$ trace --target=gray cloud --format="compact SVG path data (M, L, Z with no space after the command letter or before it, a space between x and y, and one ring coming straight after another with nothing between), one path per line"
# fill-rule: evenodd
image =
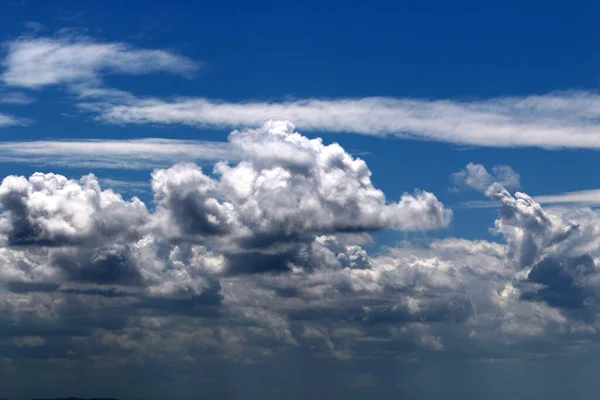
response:
M524 293L524 297L528 299L540 299L553 306L564 308L581 308L585 306L589 296L593 295L589 287L585 287L585 279L590 276L597 273L597 268L593 258L589 255L575 257L569 257L563 260L552 257L548 257L535 264L531 269L527 277L529 281L543 286L537 290L528 293Z

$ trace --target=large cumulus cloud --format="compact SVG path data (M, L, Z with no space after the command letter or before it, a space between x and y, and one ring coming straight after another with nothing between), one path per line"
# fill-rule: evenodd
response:
M441 204L433 194L421 191L403 195L398 202L388 202L382 192L373 186L370 177L371 173L364 161L353 157L337 144L324 145L320 139L311 140L295 132L292 124L285 121L270 121L258 130L233 131L229 140L239 152L242 161L233 166L223 161L215 166L212 176L207 175L195 164L180 164L165 170L155 170L152 176L152 185L157 205L156 222L165 235L174 240L195 241L227 249L230 269L259 270L284 269L298 256L299 244L311 242L319 234L355 233L394 229L406 231L440 229L449 225L452 213Z
M373 231L385 229L412 230L440 229L448 225L452 214L430 193L419 191L413 195L405 194L397 203L387 203L384 193L373 186L370 177L371 173L363 160L351 156L338 144L324 145L320 139L311 140L295 132L292 124L284 121L270 121L259 129L231 133L230 140L239 150L243 161L233 166L224 162L216 165L214 171L218 178L214 179L205 175L200 168L192 164L181 164L167 170L158 170L153 173L152 183L159 209L175 222L175 227L180 235L197 235L202 236L229 235L241 241L242 245L250 246L254 243L260 246L304 236L327 233Z

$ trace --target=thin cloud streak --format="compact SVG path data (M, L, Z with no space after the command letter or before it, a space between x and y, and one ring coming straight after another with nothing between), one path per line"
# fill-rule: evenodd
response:
M600 189L594 189L590 190L587 190L568 192L557 194L535 196L531 196L533 200L540 204L553 205L563 204L567 205L586 206L594 207L595 206L600 206ZM460 204L461 207L466 208L494 208L498 207L498 203L493 201L468 201Z
M556 195L550 195L534 196L533 199L541 204L560 204L569 203L594 206L600 205L600 189L594 189L592 190L587 190L563 193Z
M90 140L66 141L54 140L23 142L0 142L0 162L27 163L33 163L37 165L66 167L73 168L94 168L148 170L158 167L170 165L177 162L186 161L202 163L204 162L236 159L235 153L226 142L219 142L151 138L147 139L121 140Z
M35 102L35 99L28 95L24 93L18 92L7 92L0 89L0 104L22 105L26 105Z
M0 113L0 128L4 127L13 126L20 126L27 125L29 122L26 120L17 118L10 115Z
M116 179L108 178L99 178L98 180L100 184L104 187L110 188L122 192L145 193L151 191L151 187L150 180L146 181L133 181Z
M205 98L178 98L172 99L142 98L121 90L104 87L102 77L106 74L121 74L136 75L160 72L189 76L203 64L168 51L139 49L124 43L103 43L82 36L67 35L63 37L43 38L23 38L7 43L7 55L3 63L6 69L0 77L5 85L33 89L54 85L65 85L79 99L76 105L82 110L95 114L100 121L117 124L180 124L198 127L236 128L259 127L268 119L287 119L304 131L350 133L384 137L388 136L472 146L495 147L538 147L550 149L569 148L600 149L600 93L589 91L569 91L527 96L500 97L469 101L454 99L425 99L378 97L330 99L309 98L287 101L257 101L229 102Z
M218 127L227 128L259 126L267 119L288 119L304 131L333 132L344 132L378 136L395 136L404 138L445 142L452 144L497 147L586 148L600 149L600 93L578 91L553 93L544 95L521 97L505 97L476 101L434 100L376 97L353 99L307 99L279 102L225 102L202 98L180 98L169 101L156 99L98 100L96 109L89 103L84 104L89 110L99 112L98 120L118 124L181 124L199 127Z

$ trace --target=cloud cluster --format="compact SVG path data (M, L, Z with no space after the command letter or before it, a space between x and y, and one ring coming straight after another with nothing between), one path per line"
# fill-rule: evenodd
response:
M379 281L372 260L360 245L368 233L387 229L410 230L442 229L448 225L452 214L431 193L404 194L398 202L390 202L371 183L370 172L365 162L348 154L337 144L326 145L319 139L309 139L297 133L288 121L271 121L258 129L232 132L230 143L242 160L235 164L220 161L209 175L195 164L185 163L153 171L151 183L155 204L154 210L135 197L128 201L110 189L102 189L97 178L91 174L76 181L54 173L5 177L0 185L0 316L5 336L14 337L15 346L34 343L34 348L50 348L60 359L76 348L98 358L105 346L121 350L123 356L147 357L158 352L165 357L199 342L229 358L246 362L265 355L279 346L300 346L313 328L300 322L311 307L323 308L315 316L328 311L342 316L349 311L337 308L345 301L343 292L357 294L352 307L360 308L360 296L394 290L393 286ZM388 312L383 304L360 318L372 320ZM181 341L167 345L166 326L171 326ZM190 336L189 329L203 323L205 329ZM350 271L363 271L363 276L353 277Z
M93 175L77 181L51 174L34 174L31 178L7 177L0 186L2 204L0 262L0 321L15 347L50 350L56 358L69 360L73 352L99 361L126 363L145 360L197 359L209 354L248 364L291 349L328 354L337 359L361 358L394 351L403 356L454 354L478 358L520 356L519 344L535 342L541 354L563 345L563 351L574 351L570 344L593 341L598 328L598 247L600 235L597 212L590 209L544 209L524 193L511 194L498 180L512 181L504 168L490 175L483 166L472 164L460 175L501 205L493 229L502 242L476 241L454 238L402 243L370 255L365 246L369 232L385 229L431 229L444 227L451 215L430 195L421 194L390 204L370 182L367 166L335 145L302 136L287 122L271 121L259 129L232 132L229 142L243 155L237 164L217 163L211 175L189 162L154 171L151 182L156 206L151 212L137 199L126 201L111 190L102 190ZM483 190L482 180L468 179L473 174L490 185Z

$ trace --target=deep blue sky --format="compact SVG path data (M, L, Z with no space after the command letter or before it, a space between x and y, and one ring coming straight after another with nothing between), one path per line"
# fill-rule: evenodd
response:
M69 26L78 26L87 30L91 35L111 41L126 41L144 47L175 49L189 57L206 62L211 66L209 75L192 83L166 82L145 88L148 92L173 93L179 95L203 95L228 99L267 98L293 95L304 97L380 96L453 97L469 98L597 87L600 60L594 51L599 43L596 21L600 8L595 2L577 1L566 6L559 2L499 2L491 5L478 2L373 2L363 6L353 6L345 2L307 2L225 1L219 2L181 1L170 4L156 1L98 2L41 1L21 4L16 1L4 3L2 34L5 39L23 34L23 21L43 22L51 31Z

